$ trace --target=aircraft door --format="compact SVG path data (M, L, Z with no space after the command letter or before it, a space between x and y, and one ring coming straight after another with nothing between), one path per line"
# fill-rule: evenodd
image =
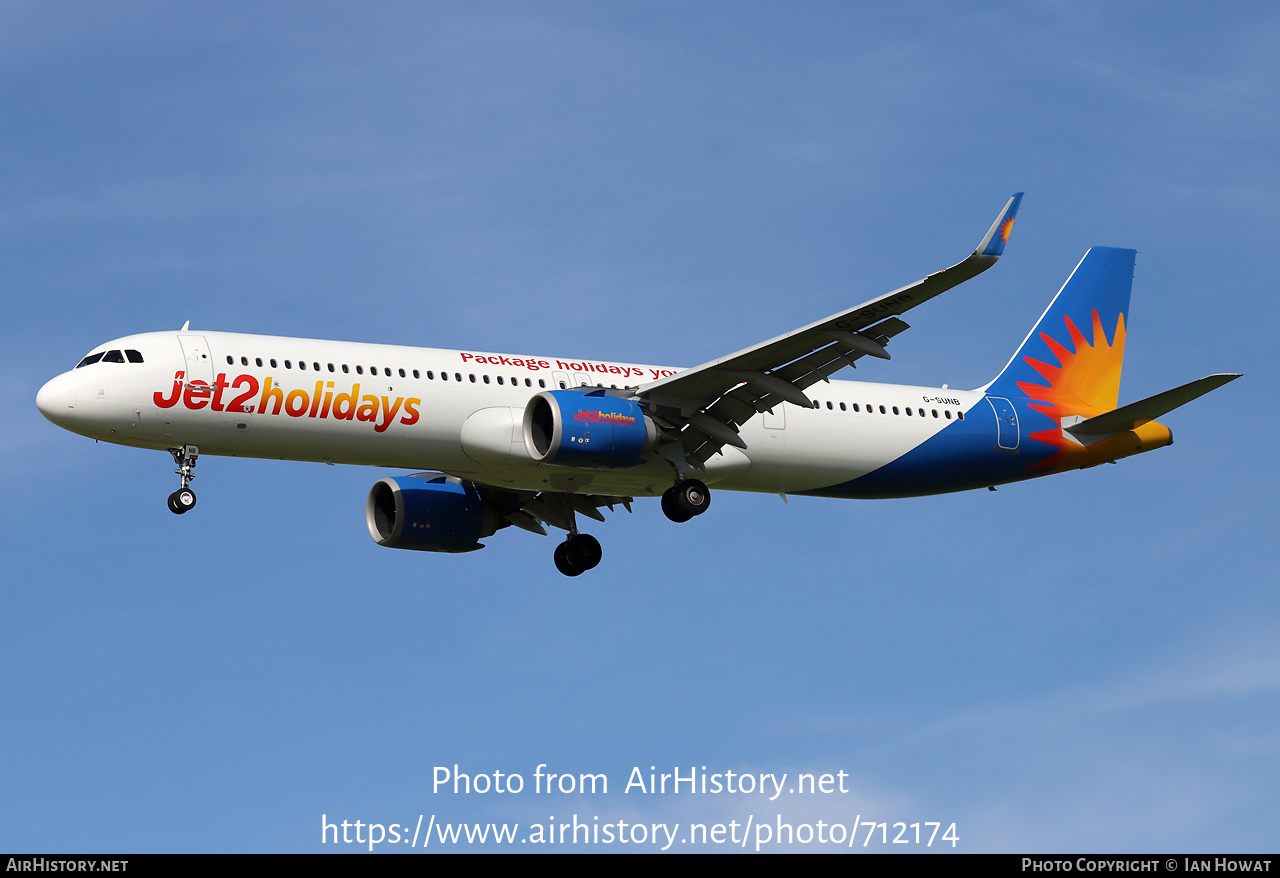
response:
M1020 431L1015 407L1008 399L988 396L987 400L994 412L997 424L997 448L1002 451L1017 452L1020 441Z
M186 360L186 380L198 379L211 384L213 379L213 365L207 342L203 336L188 334L179 334L178 338Z

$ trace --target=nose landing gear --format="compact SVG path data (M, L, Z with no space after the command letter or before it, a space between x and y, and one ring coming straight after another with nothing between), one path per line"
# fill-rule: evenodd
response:
M181 488L168 496L168 507L174 514L182 514L193 508L196 503L196 496L189 486L190 481L195 477L193 472L198 456L198 447L193 445L186 445L180 448L172 448L168 449L173 457L176 465L175 473L181 476Z
M695 479L685 479L679 481L662 495L661 502L663 512L671 520L678 523L683 523L704 512L709 508L711 497L709 490L705 484Z

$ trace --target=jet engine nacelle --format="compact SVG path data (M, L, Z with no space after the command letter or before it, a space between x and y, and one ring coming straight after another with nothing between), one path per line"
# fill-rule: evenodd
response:
M628 467L644 463L641 456L655 446L659 435L657 427L644 413L640 405L632 400L606 395L603 391L554 390L536 394L526 406L523 421L524 443L529 454L535 461L566 466L599 467Z
M387 477L374 484L369 493L366 505L366 520L371 537L381 545L394 548L453 553L469 552L484 547L477 540L491 535L503 524L480 496L474 484L451 477L427 473L404 477Z

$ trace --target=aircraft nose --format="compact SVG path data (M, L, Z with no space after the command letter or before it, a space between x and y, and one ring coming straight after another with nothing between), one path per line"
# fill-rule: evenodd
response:
M60 426L74 414L76 399L76 389L74 376L70 373L63 373L48 381L39 391L36 398L37 408L47 419Z

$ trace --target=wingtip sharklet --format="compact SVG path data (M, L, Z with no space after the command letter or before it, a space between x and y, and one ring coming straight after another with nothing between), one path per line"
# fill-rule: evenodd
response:
M995 222L988 231L975 251L975 255L989 256L997 258L1001 256L1007 243L1024 193L1018 191L1008 201Z

